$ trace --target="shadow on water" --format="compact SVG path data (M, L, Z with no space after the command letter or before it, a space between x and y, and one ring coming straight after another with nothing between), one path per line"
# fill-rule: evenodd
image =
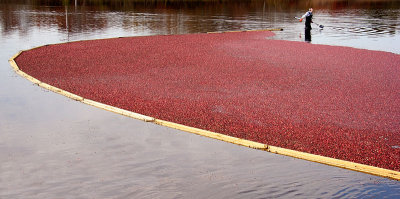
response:
M7 60L20 50L42 45L69 41L127 36L166 34L175 34L273 28L284 28L284 32L277 32L275 38L303 42L304 24L292 19L295 15L300 17L310 6L314 7L314 19L327 27L320 31L316 28L311 29L312 43L347 46L399 53L400 1L369 1L365 0L351 1L318 0L308 1L275 0L255 1L184 1L76 0L63 1L33 0L0 0L0 177L0 198L155 198L233 198L294 197L298 198L323 197L397 197L400 192L399 182L250 149L138 121L88 106L82 104L37 87L13 72Z

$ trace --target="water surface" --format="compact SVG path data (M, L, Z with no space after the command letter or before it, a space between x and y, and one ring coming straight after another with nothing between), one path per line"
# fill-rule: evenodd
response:
M338 45L400 53L400 19L400 1L371 1L367 0L347 1L259 1L225 2L207 1L180 3L175 1L152 3L125 1L65 1L49 3L45 1L0 1L0 194L0 198L269 198L273 197L296 198L382 197L393 198L400 193L400 182L369 175L246 148L131 119L82 104L38 87L14 73L7 60L19 51L42 45L72 41L116 37L168 34L183 34L221 31L284 28L273 38L304 42L304 25L295 20L294 16L300 16L311 6L315 8L314 21L324 25L323 31L316 26L312 31L312 44Z

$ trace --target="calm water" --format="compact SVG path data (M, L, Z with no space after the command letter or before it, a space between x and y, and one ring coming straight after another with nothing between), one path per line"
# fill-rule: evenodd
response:
M359 0L349 1L284 1L247 1L224 3L207 2L175 3L158 2L136 3L121 0L105 1L86 0L54 1L59 3L49 3L45 1L0 1L0 198L271 198L275 197L290 198L339 198L400 197L400 183L395 181L246 148L131 119L82 104L40 88L15 74L7 60L19 51L41 45L71 41L116 37L167 34L180 34L221 31L284 28L273 38L304 42L304 24L297 22L293 17L302 15L310 5L314 7L314 21L325 26L323 30L314 25L311 43L347 46L400 53L400 1Z

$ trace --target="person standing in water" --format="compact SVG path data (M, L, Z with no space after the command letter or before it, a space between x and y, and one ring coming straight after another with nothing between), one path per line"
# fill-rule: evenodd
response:
M305 13L299 20L301 23L305 17L306 21L305 22L305 41L307 42L311 42L311 31L312 27L311 26L313 14L312 15L313 9L314 8L309 8L308 12Z

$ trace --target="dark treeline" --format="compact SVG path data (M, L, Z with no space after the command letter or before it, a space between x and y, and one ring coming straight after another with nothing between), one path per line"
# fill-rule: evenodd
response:
M394 0L0 0L0 3L15 3L28 4L42 6L44 5L49 6L64 6L68 5L73 6L102 6L116 9L121 8L142 6L165 7L192 7L197 5L212 4L243 4L255 6L277 7L285 9L292 7L301 8L313 7L319 9L329 8L330 9L340 9L356 7L359 8L400 8L400 1Z

